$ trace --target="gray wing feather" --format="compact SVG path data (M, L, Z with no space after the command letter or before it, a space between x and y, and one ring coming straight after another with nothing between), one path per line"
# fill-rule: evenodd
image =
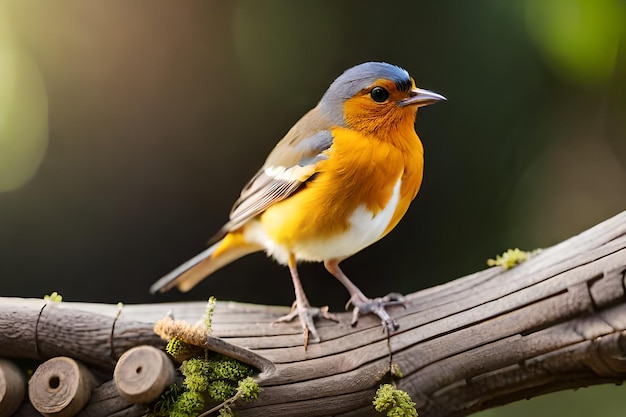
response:
M290 173L306 172L308 167L312 168L321 161L328 158L325 152L332 146L332 133L328 130L318 132L312 136L301 140L294 146L289 147L289 154L285 156L285 150L279 145L269 157L264 165L247 185L243 189L239 198L235 203L230 214L230 221L224 226L224 230L232 230L236 229L252 218L261 213L271 205L284 199L295 192L315 173L311 168L311 174L303 178L298 175L290 177ZM268 175L268 168L281 168L280 172L275 175ZM288 164L282 165L280 161L289 161L294 159L297 163Z

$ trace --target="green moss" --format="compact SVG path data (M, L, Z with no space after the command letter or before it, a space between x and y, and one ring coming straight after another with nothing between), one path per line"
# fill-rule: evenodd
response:
M215 381L211 382L208 388L208 393L211 398L217 401L223 402L226 401L232 397L237 393L237 389L233 384L226 381L220 380Z
M214 358L208 361L210 369L209 377L213 380L219 380L238 381L250 375L252 370L249 367L242 363L226 356L225 355L217 354Z
M524 262L540 250L528 251L523 251L517 248L513 249L509 249L500 255L497 255L495 259L487 259L487 266L501 266L505 271L515 266Z
M176 338L171 338L173 339L169 340L167 344L165 349L167 353L175 358L179 357L187 348L187 344L182 341L181 340Z
M44 296L44 300L48 300L54 302L62 302L63 297L55 291L50 294L51 295L46 295Z
M197 358L193 358L182 363L181 371L185 378L182 385L189 391L200 392L205 392L208 390L210 382L208 375L209 369L209 363L203 359Z
M212 409L211 413L219 411L219 415L223 417L232 417L234 413L231 407L236 400L251 401L257 398L260 390L257 384L251 376L253 372L252 368L238 361L227 356L211 352L174 337L168 341L166 348L167 353L182 362L180 369L184 378L181 386L173 385L165 391L151 409L150 415L156 417L163 417L167 416L180 417L197 416L205 407L205 396L222 403ZM200 330L210 333L215 305L215 298L211 297L207 305L203 322L205 328Z
M180 395L170 411L169 417L197 417L199 413L203 410L205 404L203 395L201 393L192 391L185 391Z
M259 387L255 380L251 377L247 377L238 382L238 392L242 400L246 402L252 401L257 399L260 391Z
M417 417L418 415L414 403L406 392L396 388L390 384L382 384L379 388L376 393L373 403L377 412L386 413L387 417Z
M192 358L202 356L204 353L204 349L194 345L184 342L184 341L174 337L175 338L170 339L165 349L168 354L174 358L174 360L180 363Z

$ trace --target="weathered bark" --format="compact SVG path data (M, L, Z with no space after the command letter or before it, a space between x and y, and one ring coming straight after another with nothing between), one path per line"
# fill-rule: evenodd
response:
M349 313L340 314L341 323L321 321L318 328L322 341L304 350L299 323L271 323L288 308L250 305L224 302L218 303L213 320L213 337L206 340L209 347L236 357L257 367L260 371L257 378L263 390L258 400L238 408L241 417L263 415L282 416L375 415L371 403L376 388L384 378L390 364L389 349L404 375L397 385L410 393L421 416L463 416L482 409L557 390L603 383L617 383L626 379L626 211L559 245L544 250L521 265L507 271L496 267L409 295L406 309L398 308L392 311L401 328L387 340L375 318L363 316L356 327L349 327ZM154 322L171 311L176 318L195 322L202 317L206 303L183 303L124 306L119 313L117 306L0 298L0 356L44 359L59 355L70 356L102 370L110 371L121 354L131 347L141 344L163 347L163 342L151 332Z

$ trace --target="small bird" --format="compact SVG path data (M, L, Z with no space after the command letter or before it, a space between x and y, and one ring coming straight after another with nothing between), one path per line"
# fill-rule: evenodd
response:
M414 125L418 108L446 99L442 95L417 87L407 71L397 66L381 62L367 62L348 69L332 83L317 105L297 122L274 148L259 171L245 186L230 213L229 220L209 242L208 248L157 281L150 289L152 293L166 291L175 286L185 293L207 276L226 265L248 254L263 250L278 262L289 267L295 291L295 301L291 313L278 321L288 321L298 316L303 329L305 349L309 340L320 341L313 319L320 316L335 319L325 310L311 307L301 284L296 263L303 261L323 262L326 269L345 286L351 296L348 303L354 306L352 324L356 324L359 314L374 313L380 317L384 330L391 333L399 327L384 308L402 303L399 294L370 300L339 268L339 263L387 235L402 218L420 188L423 172L423 146L414 129Z

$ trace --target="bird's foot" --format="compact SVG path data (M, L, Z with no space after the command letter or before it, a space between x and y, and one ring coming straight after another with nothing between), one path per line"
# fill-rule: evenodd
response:
M346 308L351 304L354 306L351 324L353 327L358 321L358 319L361 314L375 314L380 318L383 329L389 335L399 328L399 324L390 316L386 310L386 307L399 306L405 307L404 298L400 293L391 293L383 297L379 297L374 299L370 299L365 297L352 297L346 306Z
M290 313L277 319L275 322L289 322L298 316L304 332L304 346L306 350L309 340L313 343L319 342L319 336L314 323L314 319L321 318L338 322L339 320L336 316L329 312L329 306L324 306L319 308L308 305L301 306L296 302L294 302Z

